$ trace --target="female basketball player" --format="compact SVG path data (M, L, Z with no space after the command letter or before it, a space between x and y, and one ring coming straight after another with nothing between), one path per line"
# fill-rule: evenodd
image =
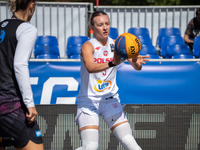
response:
M12 12L13 10L13 15L11 19L7 19L1 22L0 23L0 33L1 31L0 40L0 150L4 150L6 146L12 145L18 150L43 150L43 142L41 137L41 133L38 125L35 120L37 113L33 100L33 96L29 80L28 61L31 55L35 42L37 38L37 30L35 27L28 23L32 17L35 10L35 0L9 0L9 5Z
M111 130L126 150L141 150L140 145L139 147L132 135L132 131L126 116L123 110L118 94L118 88L116 84L116 77L117 67L120 63L121 57L116 54L113 48L115 42L110 38L108 37L110 28L110 23L108 15L105 12L99 11L92 13L91 20L91 27L94 31L95 37L88 41L82 46L81 53L81 87L80 87L77 112L76 121L79 125L80 132L82 141L82 147L80 147L76 150L98 150L98 141L99 119L99 115L101 115ZM136 58L126 60L137 70L141 70L142 66L147 61L148 56L137 56Z

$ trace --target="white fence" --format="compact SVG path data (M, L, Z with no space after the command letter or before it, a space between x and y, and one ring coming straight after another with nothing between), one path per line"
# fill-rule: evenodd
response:
M200 5L194 6L99 6L98 9L107 12L110 18L112 27L117 27L120 34L128 31L129 27L145 27L149 29L150 35L152 39L152 43L156 46L156 42L158 34L159 29L163 27L175 27L180 28L183 37L187 24L195 15L196 8L200 8ZM52 35L57 37L59 45L60 54L61 58L66 58L66 45L68 37L74 35L89 35L88 27L89 17L90 13L92 13L94 8L93 3L72 3L50 2L37 2L36 10L32 19L31 24L35 25L38 29L38 35ZM0 21L11 17L11 13L7 5L7 1L0 1Z
M130 27L145 27L149 29L150 35L152 39L152 43L156 46L156 42L158 34L159 29L165 27L175 27L180 29L181 31L182 36L183 36L188 23L195 15L197 7L198 8L200 8L200 6L196 5L197 6L103 6L95 7L96 9L105 11L109 15L111 22L111 26L114 27L118 28L119 34L126 32L127 32Z
M88 21L88 14L91 12L89 11L93 12L93 3L76 3L46 2L37 2L36 5L36 10L32 19L30 23L37 27L38 31L38 35L49 35L56 36L58 40L60 53L61 58L66 58L66 45L68 37L73 35L87 35L88 33L88 25L87 27ZM0 0L0 19L1 21L7 18L10 18L12 14L8 7L7 2L1 2Z

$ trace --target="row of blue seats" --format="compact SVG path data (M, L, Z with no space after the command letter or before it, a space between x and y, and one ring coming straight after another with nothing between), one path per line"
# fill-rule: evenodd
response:
M38 36L38 37L35 44L34 50L34 54L36 59L59 59L60 57L60 55L58 45L58 41L56 37L54 36ZM90 38L87 36L72 36L68 38L66 49L66 53L69 59L79 59L80 57L79 53L80 55L81 46Z
M149 57L153 59L164 58L199 58L200 54L200 37L195 38L194 46L193 55L191 55L190 48L186 45L185 44L180 31L178 28L162 28L159 30L159 34L157 40L157 44L159 48L160 46L160 53L158 56L158 52L156 49L153 45L147 28L131 28L127 31L137 36L140 40L142 46L141 47L140 55L149 55ZM36 42L34 54L35 54L35 58L53 58L55 59L60 58L59 55L58 42L55 36L39 36ZM72 36L68 38L66 49L66 53L69 59L79 59L80 57L80 52L81 46L90 38L87 36ZM118 38L118 33L117 28L111 28L109 36L114 39Z
M143 45L141 49L140 54L144 55L147 54L151 57L149 58L183 58L199 58L200 54L200 37L195 38L193 50L191 53L189 46L185 44L183 37L181 37L181 32L179 28L161 28L158 35L156 44L159 49L159 51L156 50L155 46L153 46L152 41L150 37L149 30L146 28L129 28L127 32L135 35L139 38L142 45ZM117 28L111 28L110 35L113 39L117 38L118 36L118 32ZM159 56L158 54L159 52Z

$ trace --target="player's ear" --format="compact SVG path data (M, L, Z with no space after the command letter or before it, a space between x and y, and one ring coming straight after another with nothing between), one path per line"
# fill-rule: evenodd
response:
M93 25L90 25L90 27L93 31Z
M35 2L31 2L29 8L30 12L33 13L34 13L35 9Z

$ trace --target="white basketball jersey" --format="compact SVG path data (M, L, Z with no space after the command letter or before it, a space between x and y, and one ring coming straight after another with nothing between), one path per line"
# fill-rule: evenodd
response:
M79 98L79 101L84 100L84 101L88 99L93 100L99 100L104 99L113 95L117 93L118 89L117 85L116 84L116 80L117 66L113 67L111 67L108 69L98 73L88 73L88 72L84 64L82 57L81 58L81 85L78 98ZM107 63L113 60L114 54L114 41L110 38L108 38L108 41L107 46L102 46L98 41L96 38L92 38L90 41L94 48L94 53L93 55L95 64L96 63Z

